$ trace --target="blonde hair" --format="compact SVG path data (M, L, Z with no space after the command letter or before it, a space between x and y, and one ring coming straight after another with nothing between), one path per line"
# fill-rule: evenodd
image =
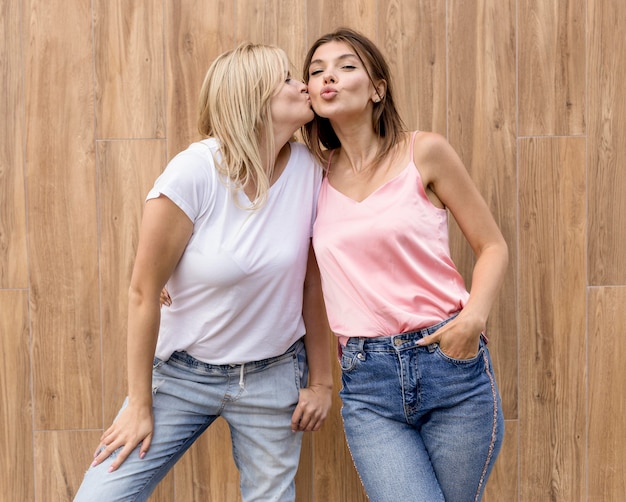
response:
M223 53L210 66L203 82L199 98L198 131L206 137L215 137L220 143L221 161L216 163L218 171L230 181L235 189L241 189L251 182L256 188L255 198L249 208L254 210L262 206L267 198L275 155L270 100L287 76L289 65L287 57L283 50L276 47L245 42L233 50ZM266 159L261 158L260 142L265 140ZM269 173L264 170L264 164L268 165Z

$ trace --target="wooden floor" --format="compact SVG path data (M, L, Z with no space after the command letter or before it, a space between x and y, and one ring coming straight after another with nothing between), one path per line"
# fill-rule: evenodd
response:
M626 499L626 337L626 196L626 2L617 0L72 0L0 0L0 343L0 481L2 501L71 501L103 428L111 422L125 394L126 296L144 195L168 160L195 138L195 102L204 73L215 56L243 40L277 44L287 50L297 76L308 45L320 35L342 24L361 30L377 42L391 62L403 116L410 127L443 133L458 151L501 226L510 247L511 263L502 293L490 320L489 335L506 418L506 440L483 499L488 502L620 502ZM237 473L231 457L227 426L219 421L189 452L153 495L151 501L239 501ZM346 450L337 401L324 431L306 436L298 479L299 502L358 502L366 500ZM453 226L452 251L469 284L472 255Z

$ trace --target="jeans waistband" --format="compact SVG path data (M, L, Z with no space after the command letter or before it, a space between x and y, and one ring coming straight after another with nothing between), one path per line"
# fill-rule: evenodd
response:
M352 350L365 351L385 351L396 350L415 346L418 340L433 333L456 317L458 312L447 319L436 324L416 330L393 335L376 337L350 337L345 345Z
M302 339L298 339L282 354L261 360L242 363L218 365L203 362L195 358L186 352L174 352L170 357L168 364L190 368L199 373L232 372L243 372L244 367L247 372L262 369L274 363L282 360L286 357L292 357L293 354L304 348L304 343Z

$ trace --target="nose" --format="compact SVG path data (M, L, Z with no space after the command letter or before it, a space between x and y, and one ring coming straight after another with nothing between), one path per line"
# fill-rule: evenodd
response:
M332 73L326 72L325 71L323 78L325 84L332 83L336 83L336 79L335 77Z

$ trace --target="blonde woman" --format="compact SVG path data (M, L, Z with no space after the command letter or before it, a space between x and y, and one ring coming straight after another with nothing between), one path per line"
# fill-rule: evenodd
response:
M114 423L104 432L75 501L146 500L160 481L195 440L221 415L230 427L235 462L240 472L242 500L294 501L294 478L298 465L302 432L318 430L325 419L331 404L332 380L326 338L328 332L317 267L310 245L318 191L322 176L321 169L304 146L290 141L295 131L314 118L305 84L290 77L287 58L282 50L266 46L245 44L218 57L208 70L200 96L199 131L208 138L192 145L172 159L147 196L129 294L128 341L128 396ZM160 310L160 294L166 283L175 300L169 309Z

